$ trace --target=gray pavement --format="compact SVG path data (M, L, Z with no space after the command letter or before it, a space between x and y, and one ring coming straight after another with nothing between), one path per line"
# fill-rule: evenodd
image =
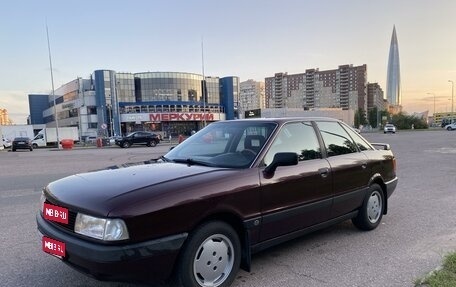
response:
M370 232L360 232L348 221L264 251L254 256L251 273L240 271L233 287L260 286L413 286L413 281L438 266L446 253L456 249L456 179L454 172L456 165L456 132L438 131L412 131L386 135L377 133L364 134L372 142L385 142L390 144L398 160L399 184L389 203L389 212L377 229ZM165 144L153 148L135 147L128 149L115 148L76 148L70 151L51 152L45 149L15 152L0 151L0 277L0 286L138 286L133 284L100 282L87 277L71 269L57 259L43 253L40 244L41 237L36 229L35 218L41 189L47 182L72 174L124 163L141 161L158 157L167 151L171 145Z

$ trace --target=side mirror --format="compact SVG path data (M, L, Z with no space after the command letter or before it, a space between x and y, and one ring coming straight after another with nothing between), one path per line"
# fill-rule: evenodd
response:
M267 176L272 176L279 165L280 166L288 166L297 165L298 163L298 155L297 153L289 152L280 152L275 154L272 163L267 166L264 170L263 173Z

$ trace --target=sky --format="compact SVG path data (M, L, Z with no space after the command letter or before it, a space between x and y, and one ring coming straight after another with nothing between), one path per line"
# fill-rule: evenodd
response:
M46 28L46 22L48 28L55 89L78 77L88 78L96 69L104 69L132 73L159 71L202 73L204 57L204 72L206 76L238 76L242 82L249 79L260 81L279 72L302 73L311 68L322 70L336 69L339 65L350 64L356 66L367 64L367 82L378 82L385 92L389 48L394 24L397 32L401 70L402 105L406 113L427 111L434 113L434 99L436 112L452 111L452 85L448 80L456 81L456 0L343 0L272 0L234 0L228 1L206 0L133 0L129 1L111 0L53 0L17 0L3 2L0 11L0 108L5 108L15 124L24 124L29 113L28 93L50 93L52 87Z

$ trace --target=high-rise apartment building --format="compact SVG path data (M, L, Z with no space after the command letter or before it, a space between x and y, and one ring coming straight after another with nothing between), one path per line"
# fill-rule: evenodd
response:
M276 73L274 77L265 78L265 86L266 108L302 108L306 110L322 108L340 108L344 110L355 110L359 108L367 111L367 65L358 66L348 65L340 65L338 69L321 71L317 69L307 69L305 73L290 75L286 73Z
M8 111L5 109L0 108L0 125L7 125L11 124L11 122L8 116Z
M367 109L369 110L375 107L379 110L384 110L384 93L379 84L377 83L368 83L367 88Z
M250 79L240 83L240 107L242 111L257 109L265 109L265 82L258 82Z
M400 70L399 53L398 44L395 26L394 25L390 46L388 63L387 74L387 90L386 94L389 104L394 105L401 105L401 98L400 75Z

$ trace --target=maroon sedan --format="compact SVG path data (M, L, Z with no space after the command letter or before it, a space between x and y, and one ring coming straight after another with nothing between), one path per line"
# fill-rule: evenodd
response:
M211 124L174 148L160 159L127 167L115 167L100 171L74 175L51 183L43 190L41 211L37 215L38 228L43 235L42 249L80 271L102 280L154 281L167 279L172 275L182 286L229 286L234 279L239 268L250 270L250 260L253 253L305 234L350 219L360 230L371 230L376 228L387 211L388 199L397 185L395 157L387 144L371 144L343 122L327 118L283 118L279 119L259 119L215 122Z

